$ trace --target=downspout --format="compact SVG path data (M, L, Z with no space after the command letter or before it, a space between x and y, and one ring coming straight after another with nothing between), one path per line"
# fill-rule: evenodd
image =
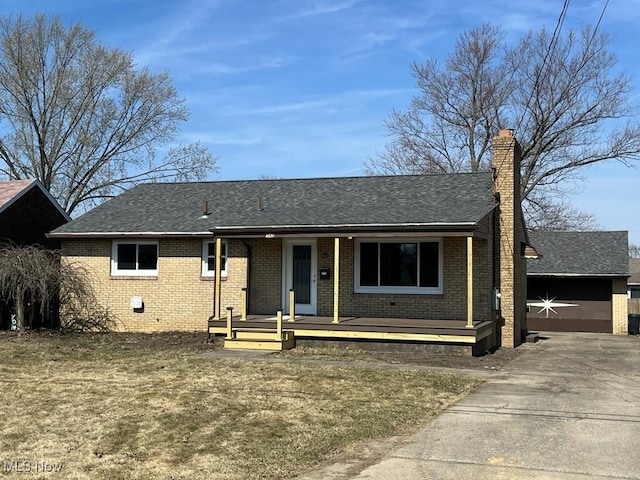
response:
M501 227L500 222L500 206L501 204L499 191L494 193L495 206L493 213L492 244L493 242L493 288L491 293L492 311L494 322L494 344L501 345L502 341L501 337L502 327L504 323L501 311L501 303L499 298L496 298L501 291L501 286L500 282L501 274L500 236L499 231Z
M493 249L492 247L493 259L493 289L499 289L500 285L499 278L500 280L500 250L498 230L500 227L499 221L500 193L496 192L494 195L495 207L493 211L492 228L492 241Z
M252 246L248 242L243 240L242 242L246 249L247 261L246 278L246 282L245 282L247 290L247 311L250 311L249 307L251 304L250 296L251 294L251 290L250 286L251 282L252 264Z

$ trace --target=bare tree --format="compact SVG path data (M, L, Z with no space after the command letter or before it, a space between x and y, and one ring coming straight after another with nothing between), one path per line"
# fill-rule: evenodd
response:
M628 77L621 73L615 73L616 57L608 51L609 37L589 28L557 37L544 30L527 34L514 46L507 45L498 28L487 24L462 34L444 66L432 58L422 65L414 63L412 67L419 91L407 111L393 111L386 125L392 139L380 157L368 161L364 167L369 174L421 173L475 171L489 169L490 140L500 128L514 128L522 148L522 189L525 211L529 222L543 229L547 219L555 222L548 212L536 207L543 198L546 205L563 206L569 189L582 180L580 173L585 166L604 161L616 160L628 165L640 157L640 125L635 118L638 113L637 105L628 97L631 89ZM593 216L582 214L588 225L593 223ZM562 208L555 208L556 214L562 214Z
M107 332L117 329L119 322L116 316L107 308L102 306L95 294L92 285L91 273L81 264L74 263L67 258L60 258L60 267L59 303L60 323L60 329L64 332Z
M556 198L551 201L546 197L538 197L533 191L527 202L529 212L527 224L527 228L531 230L564 231L575 231L598 230L599 226L596 221L593 215L581 211L566 202L561 198Z
M88 277L89 273L82 267L61 259L59 252L45 249L38 246L3 245L0 249L0 295L12 301L17 321L17 329L22 333L27 327L32 328L31 322L35 312L34 307L38 305L40 314L44 315L52 304L58 305L60 309L62 325L66 330L108 331L115 326L115 318L97 302ZM31 305L30 315L27 315L27 304Z
M59 263L53 252L34 246L18 246L8 245L0 248L0 292L4 297L13 301L17 322L18 331L24 331L27 325L26 316L26 302L40 303L41 313L45 312L51 300L55 297L59 283Z
M135 69L131 53L99 45L94 34L79 24L66 28L58 17L37 16L28 20L21 16L0 18L0 124L3 133L0 137L0 174L15 179L38 178L69 213L96 204L141 181L164 181L202 178L215 169L215 160L210 152L199 144L173 146L162 160L156 158L157 148L171 146L180 125L189 115L183 98L179 97L167 73L153 74L147 68Z
M632 258L636 259L640 259L640 245L630 243L628 248L629 252L629 257Z

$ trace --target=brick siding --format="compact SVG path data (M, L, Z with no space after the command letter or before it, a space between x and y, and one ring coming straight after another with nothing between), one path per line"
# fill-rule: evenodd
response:
M249 312L253 314L274 314L282 308L282 251L283 245L281 239L253 239L246 241L251 249L249 295Z
M346 316L363 316L397 318L458 319L466 320L466 237L444 238L443 245L443 294L437 295L354 293L354 239L342 238L340 242L340 314ZM252 250L250 292L250 313L261 314L273 314L282 307L282 241L277 239L251 241ZM476 320L489 320L491 315L491 298L492 280L490 243L486 240L474 238L474 315ZM318 238L317 243L317 269L330 268L331 274L329 280L320 280L317 272L318 316L333 316L333 292L334 238Z
M83 266L90 272L92 285L99 302L116 316L120 330L149 332L178 330L187 331L207 331L207 319L213 314L214 279L201 276L202 239L159 239L158 277L114 277L110 276L112 241L107 239L84 240L64 240L62 246L63 256L66 261ZM222 310L231 305L236 312L240 311L241 289L246 286L246 270L247 260L245 247L240 241L228 241L228 276L222 279ZM141 296L145 306L143 312L134 312L130 305L131 296Z
M614 335L628 335L628 305L629 305L627 293L627 278L618 278L612 280L612 330Z

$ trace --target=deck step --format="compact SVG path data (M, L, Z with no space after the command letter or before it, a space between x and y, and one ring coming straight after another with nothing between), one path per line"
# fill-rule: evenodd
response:
M254 338L277 338L277 330L268 328L233 328L234 338L247 338L245 339Z
M293 332L288 331L282 332L281 338L278 338L276 332L266 331L261 332L233 329L234 338L226 338L224 342L224 349L231 349L264 350L279 351L291 349L295 347L295 340Z

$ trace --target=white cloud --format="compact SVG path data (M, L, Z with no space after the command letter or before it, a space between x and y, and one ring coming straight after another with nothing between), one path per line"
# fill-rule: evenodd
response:
M320 2L316 1L312 2L310 6L305 5L302 1L296 4L303 4L303 8L297 11L279 17L279 21L286 21L297 20L308 17L338 13L351 8L360 3L362 0L349 0L340 2L330 1Z

